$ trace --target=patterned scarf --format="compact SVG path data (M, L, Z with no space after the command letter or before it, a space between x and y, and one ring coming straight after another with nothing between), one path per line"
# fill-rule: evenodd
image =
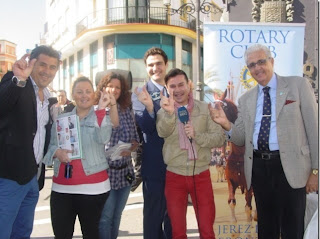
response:
M184 125L184 124L179 121L178 122L178 129L179 137L180 149L184 150L188 150L188 156L190 160L195 160L198 158L196 149L194 141L193 140L191 144L185 132ZM191 90L188 96L188 104L187 108L189 115L189 122L193 122L191 120L191 115L194 105L194 100L193 95ZM174 104L175 108L175 112L177 116L178 114L178 108L182 107L182 106L175 102Z

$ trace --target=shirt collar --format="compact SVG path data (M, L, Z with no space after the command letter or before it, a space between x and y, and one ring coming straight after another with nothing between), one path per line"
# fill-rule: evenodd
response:
M48 101L48 100L51 96L50 92L47 87L43 89L44 96L44 100L47 101ZM35 92L36 94L37 95L38 95L39 89L39 88L35 82L30 75L29 79L30 78Z
M267 86L271 87L270 88L270 90L276 90L277 86L277 79L275 74L274 72L271 79L268 83ZM258 87L259 85L259 93L262 93L262 91L265 86L263 86L259 84Z
M151 78L152 83L161 91L163 90L164 86L161 85L156 82L152 79Z

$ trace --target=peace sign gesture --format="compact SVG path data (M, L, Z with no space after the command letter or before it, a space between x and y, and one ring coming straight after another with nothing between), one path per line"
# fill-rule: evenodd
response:
M137 96L139 101L145 106L148 112L153 112L153 102L151 97L149 93L146 88L144 85L141 91L138 91L138 87L135 88L134 92Z
M160 105L165 111L171 115L173 114L175 110L174 106L173 91L169 92L169 98L163 95L162 90L160 93L161 102L160 100Z

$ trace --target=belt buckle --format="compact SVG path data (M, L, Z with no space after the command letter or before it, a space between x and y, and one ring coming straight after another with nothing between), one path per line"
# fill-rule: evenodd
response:
M270 160L271 158L271 154L269 153L261 153L261 158L264 160Z

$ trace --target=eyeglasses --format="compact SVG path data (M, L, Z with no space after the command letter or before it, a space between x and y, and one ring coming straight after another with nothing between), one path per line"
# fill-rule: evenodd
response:
M252 69L255 68L256 65L261 66L265 65L267 61L269 58L265 58L267 59L261 59L254 63L254 62L249 64L248 66L247 64L248 69Z

